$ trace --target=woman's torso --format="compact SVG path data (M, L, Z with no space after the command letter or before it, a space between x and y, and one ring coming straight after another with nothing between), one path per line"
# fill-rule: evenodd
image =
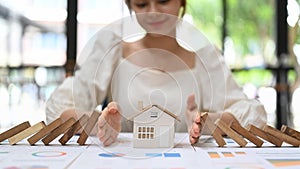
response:
M193 93L197 95L199 94L199 80L195 75L196 69L195 54L182 48L177 49L174 52L162 49L154 48L146 48L137 43L123 43L122 48L122 53L123 57L121 57L112 79L112 99L118 102L123 116L123 131L132 131L132 122L126 120L138 111L138 102L142 101L144 107L153 104L159 105L170 111L180 117L181 122L176 122L175 130L181 132L186 131L186 127L184 115L186 107L186 100L189 95Z

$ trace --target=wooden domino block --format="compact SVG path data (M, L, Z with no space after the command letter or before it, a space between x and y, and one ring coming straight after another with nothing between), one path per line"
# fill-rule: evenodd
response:
M76 121L74 118L71 118L69 119L65 122L63 123L55 129L48 135L44 138L43 137L42 142L46 145L47 145L51 142L57 137L61 134L62 134L72 126Z
M300 132L285 125L282 125L281 130L282 132L291 136L299 140L300 140Z
M221 133L222 133L220 129L212 122L210 120L212 119L207 118L206 121L208 121L205 126L206 130L208 130L211 134L214 139L218 145L220 147L224 147L222 146L226 145L226 143Z
M60 125L62 124L62 120L59 118L57 119L49 124L49 125L46 126L38 132L28 139L27 140L31 146L32 145L33 145L38 141L43 138L51 132Z
M87 122L89 118L88 115L84 114L80 119L73 124L70 128L59 140L59 142L63 145L64 145L79 131Z
M228 126L227 124L220 119L217 119L215 122L215 123L220 130L221 130L227 135L231 138L242 147L246 147L245 146L247 143L248 142L244 140L243 137L242 137Z
M219 147L224 147L222 146L226 145L226 143L223 137L219 128L217 127L216 127L212 134L213 137L216 141Z
M29 126L30 128L30 124L27 120L26 122L24 122L4 132L0 134L0 142L1 142L9 138L22 131L28 128Z
M11 145L15 144L25 138L39 131L44 127L46 126L44 122L45 121L42 121L24 130L13 136L8 139L8 140Z
M261 147L263 143L263 141L255 136L255 135L250 132L244 128L239 124L237 122L233 122L230 127L234 130L239 134L246 138L253 143L258 147Z
M94 110L94 111L89 119L87 124L84 129L81 133L77 141L78 144L80 145L84 145L90 133L94 127L98 119L101 114L102 113L97 110Z
M246 128L248 128L248 132L249 131L255 135L258 136L263 139L273 144L278 147L282 147L281 146L283 142L282 140L268 133L267 133L261 129L256 127L257 126L251 125L250 125Z
M300 145L300 141L280 131L268 125L265 125L263 129L263 130L272 135L282 140L287 143L292 145L295 146L299 147Z

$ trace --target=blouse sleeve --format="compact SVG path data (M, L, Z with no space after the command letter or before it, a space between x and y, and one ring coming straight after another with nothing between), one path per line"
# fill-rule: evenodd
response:
M46 106L46 119L48 123L53 121L59 117L63 111L70 109L74 109L79 114L86 112L90 112L95 109L97 105L101 104L106 97L107 93L115 67L117 60L120 55L120 45L121 39L119 35L115 32L110 29L104 29L97 33L91 41L93 43L88 43L86 48L90 48L90 50L86 50L84 49L80 56L79 60L84 61L79 66L79 70L76 71L74 76L66 78L60 86L55 90L47 101Z
M201 66L202 64L199 74L201 74L200 81L200 85L200 92L202 96L201 103L202 109L206 111L217 112L228 112L234 115L241 125L245 127L250 124L252 124L258 127L261 127L266 124L267 119L266 112L263 105L258 101L254 99L248 99L244 93L241 87L235 81L230 70L225 63L223 58L218 51L213 46L209 46L202 49L197 53Z

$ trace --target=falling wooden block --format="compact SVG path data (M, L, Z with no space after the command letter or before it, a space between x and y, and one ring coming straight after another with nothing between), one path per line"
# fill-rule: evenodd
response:
M84 129L81 133L77 141L78 144L80 145L84 145L90 133L94 127L98 119L101 114L102 113L97 110L94 110L94 111L89 119L87 124Z
M226 123L219 119L218 118L215 122L215 123L220 130L221 130L227 135L231 138L242 147L246 147L245 146L247 143L248 142L244 140L243 137L242 137L228 126Z
M255 135L258 136L263 139L273 144L278 147L282 147L281 146L283 142L282 140L268 133L267 133L261 129L256 127L257 126L251 125L250 125L246 128L248 128L248 132L249 131Z
M42 121L24 130L13 136L8 139L8 140L11 145L15 144L25 138L39 131L44 127L46 126L44 122Z
M258 147L261 147L263 143L263 141L255 136L255 135L250 132L244 128L239 124L237 122L233 122L230 127L234 130L239 134L246 138L253 143Z
M38 132L28 139L27 140L31 146L32 145L33 145L38 141L47 135L60 125L62 124L62 120L59 118L57 119L49 124L50 125L46 126Z
M213 131L212 135L215 140L217 143L219 147L223 147L225 144L226 146L226 144L225 140L224 140L220 130L221 129L217 128Z
M0 142L1 142L9 138L22 131L28 128L29 126L30 128L30 124L27 120L26 122L24 122L4 132L0 134Z
M274 128L268 125L265 125L263 130L272 135L282 140L287 143L292 145L295 146L299 147L300 145L300 141L282 132L281 131Z
M281 129L281 133L282 132L291 136L292 137L296 138L296 139L300 140L300 132L285 125L282 125Z
M76 121L74 118L71 118L69 119L65 122L63 123L55 129L48 135L44 138L43 137L42 142L46 145L47 145L51 142L57 137L61 134L62 134L72 126Z
M84 114L80 119L73 124L70 128L59 140L59 142L63 145L64 145L79 131L87 122L89 118L88 115Z
M226 143L221 133L222 133L220 129L211 121L213 119L207 118L206 121L208 121L205 126L211 134L218 145L220 147L224 147L222 146L226 145Z

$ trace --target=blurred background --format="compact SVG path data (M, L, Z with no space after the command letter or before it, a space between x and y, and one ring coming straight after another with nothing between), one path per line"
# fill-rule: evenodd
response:
M123 0L111 0L107 1L99 0L0 0L0 128L7 128L27 120L34 123L45 119L45 102L57 86L68 76L72 76L77 56L89 39L102 27L122 17L130 15ZM222 50L226 62L233 72L235 78L249 98L256 98L264 104L268 114L268 124L279 128L283 123L300 130L300 106L299 102L300 98L299 79L298 73L300 72L299 63L300 54L299 21L300 10L299 5L299 0L188 0L188 9L184 19L198 27L204 34Z

